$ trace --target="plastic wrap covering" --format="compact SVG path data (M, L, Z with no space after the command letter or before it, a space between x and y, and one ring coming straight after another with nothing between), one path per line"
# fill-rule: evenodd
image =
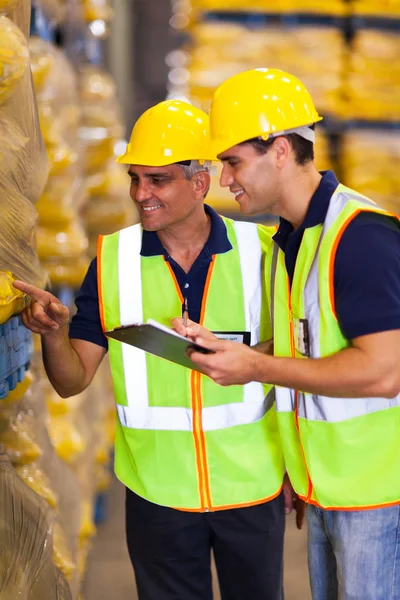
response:
M356 129L343 135L341 159L342 163L341 167L344 181L348 186L369 197L384 207L398 214L400 210L400 180L398 174L398 169L400 162L400 131L374 130L360 130Z
M107 235L139 221L138 211L129 195L129 180L127 180L127 170L124 166L117 164L113 160L104 166L104 170L88 177L86 183L89 196L89 201L84 210L84 217L89 240L89 256L94 257L96 253L96 246L98 235Z
M192 42L188 49L188 55L181 53L173 53L167 58L172 68L169 74L169 89L171 95L189 96L189 99L207 111L215 88L231 75L244 70L269 65L291 72L300 78L309 89L319 110L324 114L342 114L343 108L342 76L345 65L346 51L344 39L339 29L327 26L299 26L294 28L281 26L256 28L240 24L225 22L202 22L191 29ZM322 72L320 65L325 64Z
M78 554L78 538L81 516L80 492L78 480L66 463L59 458L52 445L47 428L50 424L46 401L46 381L39 355L35 354L32 360L32 371L29 375L31 384L21 398L21 392L15 395L14 401L8 398L0 413L0 443L15 467L17 472L23 481L46 502L53 511L55 521L54 540L54 561L68 581L73 598L77 597L80 584L77 566Z
M0 597L5 600L71 600L70 590L64 578L54 565L53 558L52 530L54 517L47 503L24 484L4 455L0 455L0 541Z
M82 126L79 131L82 144L86 147L86 190L89 200L82 212L89 240L89 257L95 257L98 234L109 234L139 221L138 213L129 195L129 183L127 179L126 168L115 163L115 146L120 141L123 134L119 106L116 95L115 85L110 75L98 68L90 65L84 65L80 71L80 95L83 108L83 117Z
M400 121L400 34L388 31L368 30L358 30L353 40L351 54L349 60L348 79L346 87L348 102L346 106L346 118L396 121Z
M77 134L81 123L81 110L78 100L77 78L72 66L61 52L51 44L33 36L30 41L32 70L38 101L41 127L50 162L50 176L46 186L36 206L39 213L39 226L37 234L38 252L53 284L67 284L75 287L79 286L88 266L87 251L88 243L85 231L81 224L80 211L87 198L84 185L81 164L84 149Z
M79 80L80 86L80 97L83 110L82 126L79 131L81 141L86 147L86 172L92 173L104 168L105 163L111 158L115 158L114 153L115 144L120 140L125 130L122 125L120 111L116 95L116 88L111 76L100 68L92 65L85 65L81 67Z
M351 13L358 15L388 18L400 18L400 5L399 0L350 0Z
M5 2L1 0L0 13L5 10L5 14L0 14L0 134L2 142L0 152L0 210L1 214L0 231L0 270L9 271L16 277L41 286L46 283L46 274L39 262L36 252L35 233L37 214L33 205L39 197L47 178L47 161L40 130L29 65L29 55L27 36L29 31L30 3L26 0L15 2Z

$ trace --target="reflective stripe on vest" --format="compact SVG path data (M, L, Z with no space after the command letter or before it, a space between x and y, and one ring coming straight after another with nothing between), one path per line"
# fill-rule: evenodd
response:
M191 431L193 426L192 409L181 407L149 407L147 376L146 353L126 344L122 344L122 352L126 384L127 406L118 405L118 414L123 427L142 429ZM121 326L143 322L141 260L142 228L138 225L120 231L118 253L119 257L120 307ZM254 327L251 331L251 323L257 323L260 319L262 295L260 271L261 267L261 248L256 224L235 222L234 226L237 240L245 300L245 315L246 329L251 332L252 345L259 343L259 327ZM207 431L252 423L262 418L274 402L274 392L272 388L265 398L263 385L254 381L244 386L244 403L235 403L212 407L202 408L203 430ZM135 370L129 367L133 364L137 365Z
M400 471L400 458L395 450L400 430L400 395L392 399L368 397L364 398L336 398L276 387L276 406L286 466L296 492L309 502L330 509L349 509L377 507L400 503L400 486L392 473ZM266 263L267 276L271 277L271 293L274 327L274 351L277 356L308 358L323 358L346 349L351 344L343 335L336 317L334 291L334 266L336 251L342 235L347 226L358 213L370 211L381 214L390 215L368 199L341 185L332 196L324 223L305 230L297 258L291 290L286 270L284 254L277 245ZM308 324L308 354L304 353L304 323Z
M262 503L274 498L281 491L284 469L272 386L255 384L244 386L221 387L201 374L110 339L109 350L118 414L116 433L115 470L118 478L138 495L157 504L193 511L220 510ZM139 225L105 237L99 241L98 272L100 313L104 331L153 318L168 327L181 310L182 294L171 266L163 255L141 257L142 230ZM223 331L251 331L252 343L272 338L262 266L272 246L271 233L261 225L238 223L223 218L232 250L213 256L209 264L201 306L200 322L210 330Z

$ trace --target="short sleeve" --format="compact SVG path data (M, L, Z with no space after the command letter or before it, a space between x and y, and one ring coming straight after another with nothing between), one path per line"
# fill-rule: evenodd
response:
M77 311L71 321L69 331L69 337L72 339L81 339L98 345L104 347L107 351L108 347L107 338L104 336L101 324L98 296L97 279L97 257L91 263L75 301Z
M351 339L361 336L400 328L400 225L389 216L365 212L356 216L346 229L339 243L335 259L334 274L334 287L336 311L341 329L346 338Z

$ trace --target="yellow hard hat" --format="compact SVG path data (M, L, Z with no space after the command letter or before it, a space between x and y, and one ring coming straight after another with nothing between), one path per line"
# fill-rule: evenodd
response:
M151 166L163 166L183 161L196 160L202 162L217 159L210 154L209 133L209 117L205 112L188 103L178 100L164 101L149 109L139 118L134 127L125 153L117 159L118 163Z
M240 73L231 77L218 87L214 94L210 110L210 134L213 153L217 155L238 144L252 138L259 137L266 140L271 136L281 135L295 132L314 142L314 132L307 127L323 119L317 113L312 99L306 88L296 77L278 69L261 68Z

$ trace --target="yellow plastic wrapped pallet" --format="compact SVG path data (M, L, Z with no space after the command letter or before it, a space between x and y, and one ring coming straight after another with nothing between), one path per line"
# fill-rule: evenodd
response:
M346 63L347 52L344 38L340 30L329 26L272 26L256 28L230 22L203 22L194 26L191 32L192 44L187 48L189 55L186 66L174 66L169 73L171 94L187 95L197 105L207 111L215 88L227 78L240 71L259 67L272 66L292 73L299 77L309 89L319 110L325 114L341 115L343 111L343 74ZM324 64L323 73L320 64Z
M400 54L400 36L396 32L372 30L357 30L352 45L352 50L349 59L349 67L347 71L347 82L345 87L347 98L345 117L350 118L370 120L400 121L400 62L398 58Z
M350 9L352 14L361 16L387 18L400 18L400 5L399 0L350 0Z
M341 157L341 169L344 182L349 186L364 194L389 210L398 214L400 210L400 180L398 176L398 166L400 162L400 131L368 129L364 130L355 129L347 131L343 136Z
M85 433L79 427L76 417L70 414L55 416L50 416L48 426L50 438L58 456L67 463L71 465L75 464L82 456L86 448L86 444Z
M86 254L88 243L86 234L80 223L79 212L87 197L83 183L81 160L83 149L78 136L78 128L80 124L81 110L78 101L77 79L74 69L60 50L50 43L33 37L30 42L34 78L38 100L41 127L50 162L50 177L37 205L40 226L37 234L38 252L53 284L80 286L88 265Z
M36 419L34 415L30 414L28 410L21 410L21 405L18 403L6 403L0 412L0 444L2 444L5 452L10 460L15 465L25 465L37 460L42 454L42 450L36 438Z
M89 176L86 181L89 200L83 211L83 216L89 239L89 255L93 258L96 254L96 248L98 235L106 235L138 222L140 218L137 210L129 194L129 181L127 177L126 168L115 163L113 158L112 161L105 164L102 170Z
M16 86L28 68L29 64L29 51L27 42L24 36L18 27L6 17L0 15L0 104L4 102L13 92Z
M46 283L46 275L38 260L36 252L35 232L37 215L32 203L36 202L42 192L47 176L47 160L39 127L37 110L28 63L29 54L26 40L29 32L30 3L26 0L6 6L7 16L0 16L0 134L2 142L0 152L0 211L2 216L0 224L0 270L12 272L13 276L41 286Z
M116 142L120 140L125 132L122 125L119 107L117 100L115 85L110 75L98 67L91 65L83 65L80 69L80 96L83 109L82 124L79 130L79 138L86 148L86 172L92 173L101 169L108 160L114 158L114 149Z
M69 588L64 578L56 568L52 558L52 525L53 519L50 508L47 503L30 489L20 478L8 462L3 454L0 458L0 538L2 542L0 546L0 597L4 600L14 600L18 597L22 600L72 600Z

